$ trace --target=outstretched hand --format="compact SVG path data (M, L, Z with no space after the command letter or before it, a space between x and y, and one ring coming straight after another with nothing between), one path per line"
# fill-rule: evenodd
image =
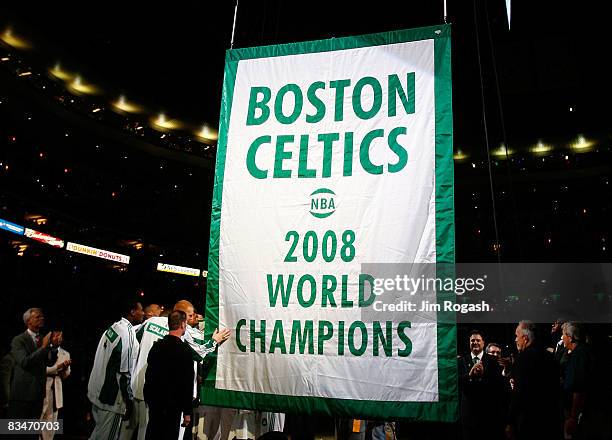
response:
M219 345L226 341L230 336L231 333L229 329L225 328L220 329L222 330L216 329L214 332L212 337Z

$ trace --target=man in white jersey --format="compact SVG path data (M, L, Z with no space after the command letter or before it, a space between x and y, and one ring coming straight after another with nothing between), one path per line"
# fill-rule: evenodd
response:
M135 363L138 352L138 344L133 325L141 323L144 316L142 305L138 302L127 302L124 308L124 317L110 326L103 334L98 345L88 385L88 397L92 405L92 412L95 423L95 427L89 440L115 440L119 437L121 418L130 416L133 408L131 378L134 374Z
M145 404L143 391L149 352L154 343L168 334L168 321L167 317L153 317L146 320L136 331L136 336L139 341L139 351L134 372L131 383L134 394L134 409L130 418L122 423L120 440L131 440L134 430L138 429L137 440L144 440L148 421L148 411ZM203 333L196 328L191 327L198 322L191 302L184 300L177 303L177 310L186 311L188 325L184 340L188 343L193 352L194 358L200 361L215 350L217 345L226 340L229 335L229 329L214 333L213 338L205 344ZM185 431L183 427L181 434Z
M216 329L214 332L211 340L205 342L203 331L198 328L198 319L193 306L188 300L181 300L174 305L174 311L179 310L185 312L187 316L187 330L184 336L184 340L189 344L193 351L194 359L194 381L193 394L194 400L197 396L197 363L203 361L206 356L214 352L218 346L228 339L230 335L230 330L225 328L220 330ZM183 439L185 427L181 427L179 435L179 440Z
M139 328L136 332L136 337L139 342L139 351L134 372L131 383L134 394L134 410L128 420L123 421L121 428L120 440L131 440L133 435L134 430L138 429L137 440L144 440L148 421L148 411L145 404L143 391L147 366L147 360L149 352L154 343L161 339L168 334L168 317L153 317L146 320Z

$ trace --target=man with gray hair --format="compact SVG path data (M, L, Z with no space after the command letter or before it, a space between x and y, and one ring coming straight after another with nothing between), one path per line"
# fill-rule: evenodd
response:
M563 394L564 432L566 438L586 438L586 429L593 429L588 426L589 418L592 414L594 405L590 405L589 398L593 392L592 383L594 360L588 344L585 343L582 328L577 322L565 322L562 326L562 342L567 351L567 361L563 377Z
M43 311L39 308L29 308L23 315L23 320L27 330L12 339L11 346L11 356L14 361L14 366L10 390L10 398L7 418L24 419L39 419L41 414L45 395L46 371L47 366L53 366L57 357L57 350L62 337L61 332L51 332L42 337L41 332L45 322Z
M559 389L559 376L558 367L551 353L536 344L535 327L530 321L519 321L515 331L515 342L519 353L512 368L512 377L514 381L514 387L511 399L509 414L509 423L506 429L507 436L511 439L515 436L522 440L544 440L560 438Z

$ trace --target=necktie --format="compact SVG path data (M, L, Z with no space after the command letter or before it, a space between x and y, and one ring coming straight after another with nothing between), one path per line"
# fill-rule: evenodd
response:
M478 363L479 362L479 358L476 356L474 356L473 359L473 363L474 365Z
M41 346L41 339L39 334L36 334L35 339L35 343L37 348L40 348Z

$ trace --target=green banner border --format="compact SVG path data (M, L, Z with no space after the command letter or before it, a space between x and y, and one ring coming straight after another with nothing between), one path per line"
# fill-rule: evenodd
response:
M212 205L206 304L206 339L210 338L214 329L218 327L219 309L219 247L223 181L227 149L227 140L238 61L250 59L333 51L430 39L434 39L435 75L435 156L436 178L436 250L438 262L454 263L455 251L454 228L454 191L452 125L452 95L450 55L451 48L450 25L440 25L423 28L298 43L228 50L226 56L215 176ZM215 389L216 365L215 356L207 363L208 368L202 388L202 399L205 404L218 406L246 408L280 412L319 413L341 417L395 420L443 421L450 422L457 420L456 326L454 313L438 313L438 386L440 391L438 402L399 402L343 399L241 392ZM438 302L452 297L452 293L438 292Z

